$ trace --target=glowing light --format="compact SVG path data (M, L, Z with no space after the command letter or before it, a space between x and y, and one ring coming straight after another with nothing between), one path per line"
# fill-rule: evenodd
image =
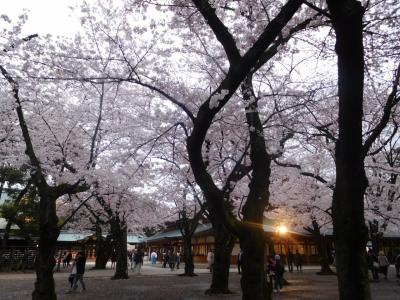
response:
M288 231L287 227L284 225L279 225L277 228L277 232L282 235L286 234Z

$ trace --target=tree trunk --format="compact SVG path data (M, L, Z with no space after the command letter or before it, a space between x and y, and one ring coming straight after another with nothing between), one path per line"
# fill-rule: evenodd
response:
M40 202L40 236L38 252L36 258L35 264L36 270L36 277L35 288L32 294L32 300L56 300L57 298L55 291L55 287L53 275L53 269L56 263L55 258L57 237L59 236L59 230L57 225L58 221L56 213L56 208L55 201L52 197L41 195ZM49 195L52 192L48 191Z
M336 144L335 160L336 164L336 182L333 197L333 221L339 291L340 300L361 299L367 300L371 299L367 269L365 248L368 236L364 218L364 195L367 183L364 167L364 161L362 139L363 91L364 77L364 60L362 30L362 21L364 10L360 2L353 0L327 0L328 5L336 35L336 50L338 58L338 83L339 105L339 138Z
M328 254L326 244L323 236L321 235L319 226L317 222L315 221L312 222L313 228L308 228L308 231L311 231L316 247L317 245L318 254L319 254L321 270L316 274L321 275L335 275L335 274L330 267Z
M206 294L224 294L231 293L228 286L229 284L229 278L230 260L232 251L236 238L223 224L222 220L212 220L212 223L215 236L214 251L214 262L211 285L210 287L206 292Z
M241 248L243 252L242 266L243 272L241 282L243 294L242 300L260 300L271 299L271 290L267 285L265 274L265 234L263 228L264 211L269 201L269 191L271 168L271 157L267 151L266 144L263 133L263 126L258 113L258 104L255 97L252 85L252 77L250 73L241 86L243 98L246 104L246 120L249 127L255 130L249 130L250 144L250 154L252 170L252 176L249 185L249 191L247 199L242 210L243 220L241 228L238 234L239 236Z
M12 222L9 220L8 219L6 226L4 230L4 233L2 241L2 250L5 251L8 245L9 233L11 228Z
M193 1L199 11L210 25L215 33L218 32L217 37L224 45L225 49L229 49L228 56L230 67L228 73L215 92L228 91L216 107L210 109L210 102L216 94L211 95L199 108L196 117L192 117L193 125L191 134L187 139L187 148L190 164L196 181L203 192L210 212L214 214L231 230L239 236L241 245L245 256L248 255L247 263L243 264L242 286L243 292L243 299L262 300L270 298L266 285L264 267L264 232L262 228L263 216L269 200L269 184L271 157L267 154L262 123L259 117L256 98L250 89L251 85L251 76L246 79L247 83L244 87L243 93L246 97L246 119L249 127L250 143L250 152L251 166L253 170L249 187L249 194L242 210L243 222L237 221L226 197L227 192L219 189L207 169L207 164L203 159L202 151L207 133L215 116L226 103L251 71L274 40L303 3L297 0L289 0L282 8L278 14L267 26L265 30L242 59L233 39L225 26L215 20L214 10L207 1Z
M242 272L241 285L243 294L242 299L245 300L258 300L271 299L271 289L267 287L266 277L264 268L265 264L264 258L265 254L265 243L264 232L262 228L247 228L240 240L240 245L243 252L242 257Z
M379 233L379 225L378 221L374 220L375 221L369 221L369 235L371 240L372 246L372 250L375 255L378 256L378 254L380 247L380 241L382 237L382 233Z
M129 279L128 273L127 258L127 229L125 224L120 224L119 219L114 219L111 221L111 225L117 253L117 257L116 264L115 273L112 279Z
M106 269L106 265L111 255L112 251L112 247L110 239L110 235L108 235L105 239L103 238L101 228L98 226L96 226L96 256L95 265L92 269Z
M190 235L188 236L184 236L184 249L185 265L184 274L181 275L184 276L197 276L194 272L194 262L192 248L192 244L191 239L192 241L192 236Z

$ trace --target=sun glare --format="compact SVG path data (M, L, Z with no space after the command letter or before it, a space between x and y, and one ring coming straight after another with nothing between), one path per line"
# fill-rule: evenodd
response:
M286 234L288 231L287 227L284 225L279 225L277 228L277 232L282 235Z

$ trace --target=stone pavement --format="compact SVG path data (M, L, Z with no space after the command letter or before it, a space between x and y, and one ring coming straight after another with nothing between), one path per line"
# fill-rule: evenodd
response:
M59 300L82 300L86 299L111 300L115 299L120 300L136 299L141 300L203 300L226 299L237 300L241 299L240 278L235 269L231 269L230 286L233 294L227 295L205 296L204 292L209 286L211 275L204 265L197 265L196 272L199 276L190 278L177 276L183 269L173 271L161 268L160 265L153 266L146 262L140 275L133 275L130 270L130 278L126 280L109 280L115 270L90 270L90 263L84 279L88 290L84 293L78 292L67 295L68 285L67 278L69 273L65 270L55 274L56 290ZM290 300L299 299L309 300L313 299L324 300L338 299L336 276L315 276L316 268L310 267L301 272L285 273L285 277L291 285L285 287L281 292L273 294L274 300L286 299ZM35 273L0 273L0 300L30 300L35 278ZM389 280L371 284L373 299L380 300L400 299L400 286L394 278L394 267L391 265Z

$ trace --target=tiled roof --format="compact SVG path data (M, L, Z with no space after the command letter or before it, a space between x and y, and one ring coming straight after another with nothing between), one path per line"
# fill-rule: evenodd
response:
M128 234L127 239L127 243L130 244L138 244L143 242L144 237L142 236L140 236Z
M156 233L155 235L143 239L143 242L149 242L163 240L174 239L178 239L182 237L182 235L179 229L178 229L170 231ZM212 225L209 223L205 224L199 224L196 229L194 233L199 233L207 231L212 229Z
M59 242L73 242L82 241L93 235L93 233L89 232L85 233L67 232L61 232L57 240Z

